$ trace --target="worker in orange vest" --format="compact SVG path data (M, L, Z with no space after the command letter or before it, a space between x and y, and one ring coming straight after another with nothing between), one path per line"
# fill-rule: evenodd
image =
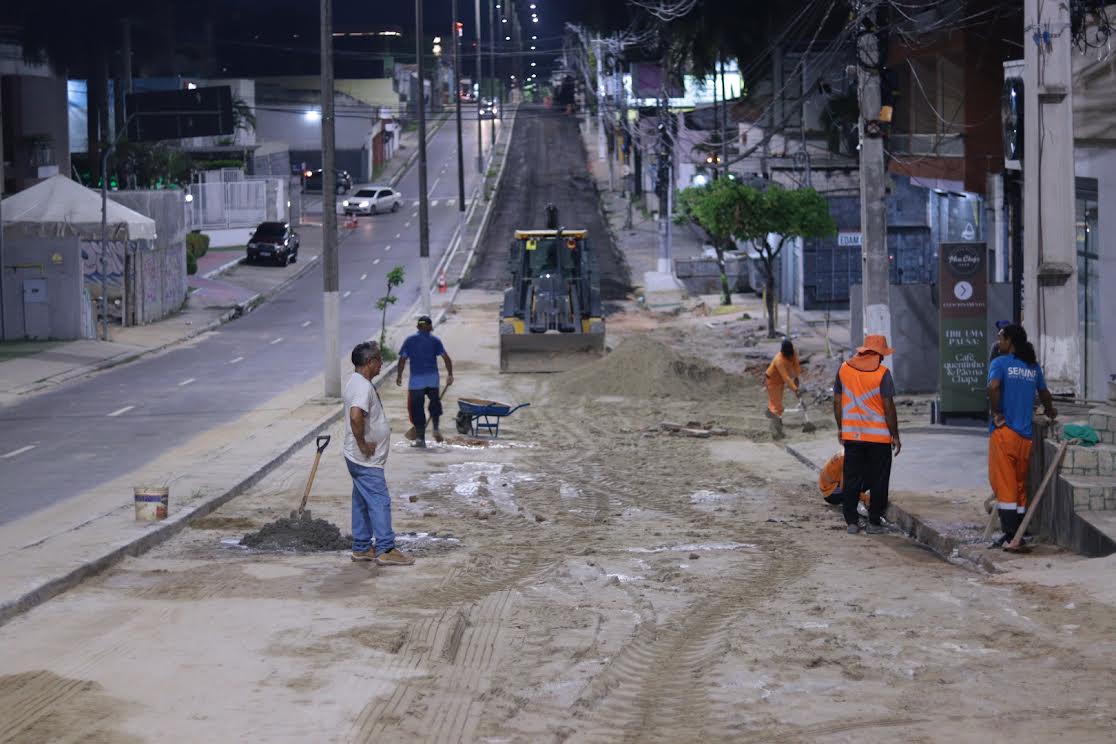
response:
M826 503L832 505L842 505L844 500L844 493L842 487L843 481L844 453L840 452L832 456L824 465L819 475L818 486ZM858 513L867 516L867 506L869 502L869 494L863 490L859 495Z
M801 392L799 378L801 374L801 365L793 343L789 340L783 340L780 351L775 356L765 372L765 385L768 395L768 407L766 415L772 420L775 438L783 438L782 424L784 386L788 387L800 398Z
M883 335L868 335L855 355L840 366L834 382L833 412L845 456L843 472L844 495L843 512L849 534L857 534L860 530L857 512L858 494L864 490L870 491L869 512L866 531L871 535L885 532L881 521L888 504L888 490L893 452L896 457L901 449L896 410L894 405L895 385L889 368L883 365L883 358L893 353Z

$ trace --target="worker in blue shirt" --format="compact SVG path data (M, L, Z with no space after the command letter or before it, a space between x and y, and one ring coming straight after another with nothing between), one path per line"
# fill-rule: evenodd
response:
M439 442L444 441L439 429L439 419L443 411L440 399L437 358L443 358L447 373L447 387L454 382L452 361L440 340L432 334L432 322L429 316L424 315L417 318L417 332L406 339L400 350L396 384L401 386L405 368L410 360L411 370L408 387L408 412L416 433L413 447L425 448L426 413L423 406L429 398L429 414L435 440Z
M1013 537L1023 519L1027 506L1026 482L1032 445L1034 404L1036 393L1042 402L1045 415L1053 421L1057 414L1034 350L1024 329L1020 325L1010 324L998 330L998 342L1001 354L993 360L989 368L988 387L992 418L990 429L988 462L989 480L996 497L1003 535L998 544L1003 545Z

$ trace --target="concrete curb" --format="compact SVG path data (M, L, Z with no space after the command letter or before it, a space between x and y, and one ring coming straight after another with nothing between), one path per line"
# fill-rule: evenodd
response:
M246 256L240 256L221 265L216 268L209 271L202 275L202 278L207 279L213 279L227 272L236 266L244 263L246 259Z
M975 541L965 540L945 534L929 522L892 501L888 507L886 518L900 529L907 536L926 547L943 559L955 565L978 569L988 573L1000 573L1001 570L986 553L983 540ZM786 452L815 472L820 470L808 457L797 451L791 443L782 446Z
M458 277L457 287L461 286L467 276L477 248L487 229L489 220L496 197L500 192L510 150L511 143L518 115L518 105L512 111L511 121L508 132L504 155L501 161L500 168L496 176L492 197L487 202L481 222L478 227L470 248ZM477 188L484 189L483 178ZM491 158L485 172L491 167ZM492 157L496 156L493 146L492 151Z

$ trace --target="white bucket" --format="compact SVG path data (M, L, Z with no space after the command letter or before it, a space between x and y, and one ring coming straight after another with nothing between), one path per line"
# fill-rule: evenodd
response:
M135 520L140 521L155 521L164 519L168 516L169 488L164 486L134 487L135 513Z

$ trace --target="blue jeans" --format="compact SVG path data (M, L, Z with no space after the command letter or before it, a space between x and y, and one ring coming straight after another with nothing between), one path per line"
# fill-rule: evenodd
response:
M346 459L346 464L353 480L352 509L353 552L366 552L372 545L375 536L375 551L377 555L389 551L395 547L395 535L392 530L390 497L382 468L360 466Z

